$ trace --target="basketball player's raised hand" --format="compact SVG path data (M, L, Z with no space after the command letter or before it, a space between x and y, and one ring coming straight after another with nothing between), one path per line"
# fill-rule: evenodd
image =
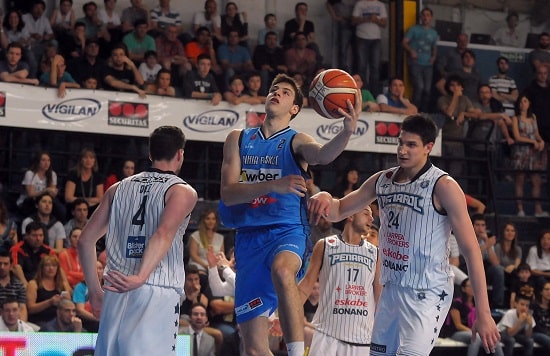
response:
M355 107L350 100L346 100L348 108L349 113L345 110L341 108L338 108L338 112L344 117L343 125L344 123L344 130L352 133L356 130L357 122L359 116L362 110L362 99L361 94L359 89L357 89L355 95Z

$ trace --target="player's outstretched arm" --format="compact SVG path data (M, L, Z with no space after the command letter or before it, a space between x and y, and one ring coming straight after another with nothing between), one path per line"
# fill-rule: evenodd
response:
M284 194L295 194L304 197L307 190L304 178L299 175L289 175L279 179L249 184L244 184L240 183L241 171L241 164L239 150L239 140L240 130L234 130L228 135L224 144L223 155L223 160L221 172L221 182L220 187L221 199L225 205L229 206L242 203L247 203L260 196L273 192Z
M308 268L304 277L298 284L298 288L300 292L301 304L303 305L310 295L312 291L313 287L319 276L319 273L322 266L324 247L325 242L323 238L315 244L308 266Z
M192 211L197 201L197 193L191 186L184 184L176 184L168 189L165 200L166 202L164 210L160 219L159 225L149 240L145 249L143 257L140 265L140 269L137 275L126 276L117 271L111 271L106 274L104 278L109 283L103 288L115 292L127 292L143 285L151 273L168 252L177 233L180 225Z
M349 114L341 108L337 109L344 118L343 123L343 130L337 134L334 138L325 144L321 145L315 141L312 137L306 134L302 133L297 134L293 142L294 150L303 157L306 162L311 165L328 164L338 157L345 149L351 136L356 130L358 118L362 110L362 101L360 92L357 89L355 96L355 106L353 106L349 100L347 101Z
M500 335L495 323L491 315L488 299L485 277L485 273L480 249L467 210L464 194L456 181L449 176L445 176L438 181L435 187L435 203L437 207L445 210L451 223L451 227L461 250L466 260L467 265L476 303L477 320L472 330L472 336L475 341L476 331L480 335L484 349L487 353L494 352L496 344L499 343Z

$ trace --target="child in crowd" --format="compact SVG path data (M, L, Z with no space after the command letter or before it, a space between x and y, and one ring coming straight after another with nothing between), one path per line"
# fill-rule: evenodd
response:
M522 293L516 295L515 304L515 308L508 310L503 316L497 325L501 336L501 341L504 345L504 352L505 356L512 356L514 352L514 345L517 342L523 346L523 351L522 355L527 356L532 356L534 343L532 336L533 332L533 328L536 324L529 310L530 305L534 292L532 288L527 286L522 289Z
M265 43L265 35L269 32L271 31L276 33L277 35L277 43L280 43L280 37L279 32L276 28L277 24L277 20L275 15L273 13L269 13L264 16L264 20L265 28L259 30L258 35L258 45L264 45Z
M249 73L246 84L245 94L250 96L250 104L265 104L266 96L259 92L262 86L260 73L256 71Z
M175 97L175 88L170 85L171 81L171 72L166 69L161 69L157 74L155 82L147 85L146 88L146 93L150 94Z
M158 57L156 52L151 50L144 53L144 62L139 65L139 70L146 84L151 84L155 83L157 76L158 72L163 68L158 62Z
M520 294L521 290L526 286L535 289L534 281L531 278L531 270L530 266L526 263L521 263L518 267L516 272L517 278L513 280L510 290L511 290L510 299L510 308L515 308L516 306L515 304L516 296Z
M249 96L243 93L244 89L244 82L241 76L235 75L230 78L228 90L223 93L223 98L231 104L236 105L247 102L250 98Z
M96 77L91 76L87 78L86 78L83 83L83 88L88 89L93 89L93 90L97 89L98 85L98 81Z

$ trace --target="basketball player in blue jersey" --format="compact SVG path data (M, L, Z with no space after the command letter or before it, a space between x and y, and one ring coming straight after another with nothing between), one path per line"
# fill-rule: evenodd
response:
M304 179L308 165L327 164L333 160L343 151L356 127L357 120L362 106L360 94L356 92L355 107L348 102L348 113L339 109L344 118L342 131L324 145L319 144L310 135L295 132L288 124L301 110L303 97L294 80L286 75L279 75L274 80L269 91L265 105L266 117L262 127L232 131L226 138L222 165L220 215L224 224L238 228L235 240L235 254L237 274L235 308L247 355L271 355L268 344L269 328L269 316L277 307L289 356L302 356L304 351L303 318L303 309L296 282L296 276L301 266L309 233L309 226L306 215L306 184Z
M334 199L329 193L321 192L309 199L309 210L314 220L324 215L329 221L337 221L356 212L377 198L380 210L379 255L381 261L380 284L384 286L377 306L371 343L371 355L429 355L450 307L453 293L453 275L448 260L449 238L452 230L466 260L476 303L477 318L472 337L481 337L483 347L488 352L494 352L500 337L489 308L483 264L479 247L468 214L463 192L455 180L433 165L428 158L437 137L437 127L433 121L420 115L406 117L402 124L397 151L397 159L399 166L376 173L368 179L356 190L340 199Z
M78 249L94 314L101 315L99 332L94 355L104 356L163 355L176 355L175 348L179 316L179 301L182 294L185 277L183 262L183 235L189 221L190 214L197 201L197 195L194 189L177 176L183 163L185 138L179 127L163 126L154 130L150 137L149 150L152 167L146 171L122 180L109 188L98 207L82 232ZM96 270L96 241L106 234L107 263L104 278L104 292L100 285Z
M359 212L347 218L344 229L340 235L333 235L320 240L316 243L304 278L299 282L298 287L301 293L302 302L306 301L312 290L315 282L319 279L321 296L317 309L312 321L315 329L309 355L336 355L361 356L369 354L370 344L376 304L380 295L381 287L378 281L379 275L378 248L361 237L367 234L373 220L371 208L367 206Z

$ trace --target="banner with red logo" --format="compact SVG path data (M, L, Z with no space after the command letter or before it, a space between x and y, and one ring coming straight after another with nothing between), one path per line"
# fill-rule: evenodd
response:
M164 125L172 125L180 127L184 132L188 140L214 142L224 142L226 137L232 130L259 126L265 118L264 106L243 104L235 106L224 101L215 107L208 101L155 96L151 95L144 99L133 93L78 89L67 90L65 98L57 98L57 90L18 84L0 83L0 126L110 134L130 136L147 136L157 127ZM361 113L357 126L345 150L354 151L389 153L396 153L400 124L405 116L383 113ZM326 119L318 115L311 108L304 108L290 124L296 130L310 135L323 145L343 130L343 120ZM437 156L441 154L441 141L439 137L432 151L432 155Z

